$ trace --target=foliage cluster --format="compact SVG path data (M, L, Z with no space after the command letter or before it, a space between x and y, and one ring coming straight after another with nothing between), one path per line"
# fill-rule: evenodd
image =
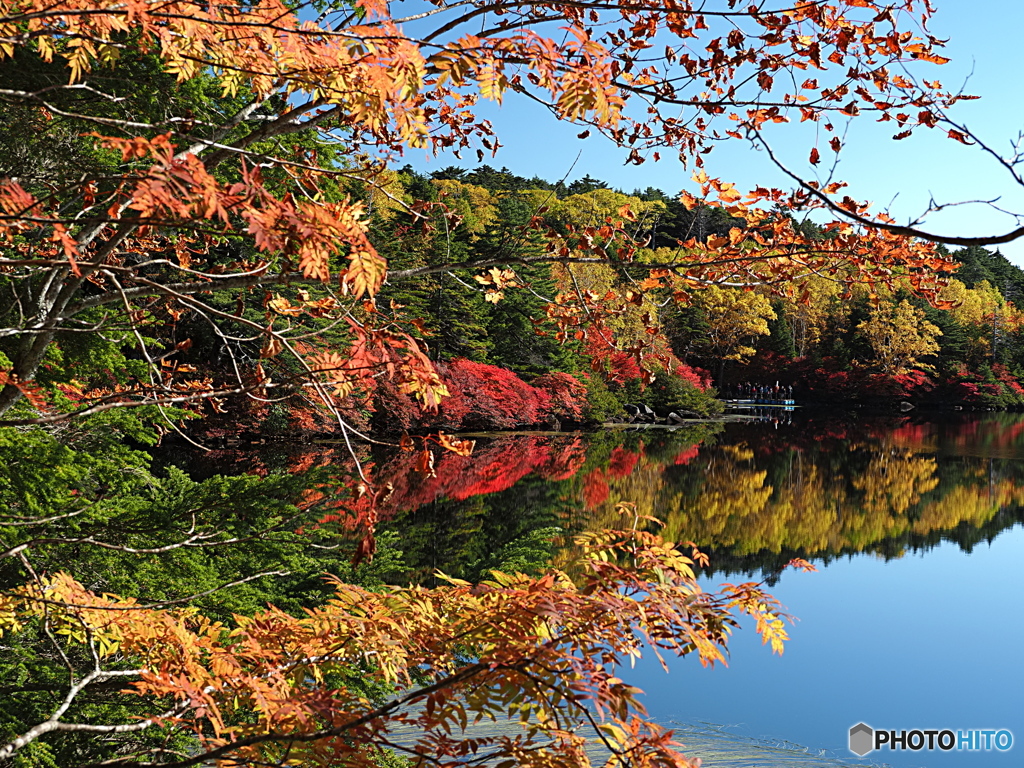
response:
M191 734L201 753L214 760L230 754L244 763L299 760L308 765L377 765L372 745L415 754L435 754L438 749L468 750L495 760L563 760L579 753L585 741L570 725L573 719L591 720L613 753L652 765L683 762L670 733L637 717L643 710L634 690L607 670L651 646L675 656L696 653L705 665L724 661L723 648L736 613L752 615L762 636L779 652L786 637L778 604L753 584L727 585L721 594L705 594L696 583L691 560L657 537L638 531L581 536L580 584L556 571L537 578L498 574L477 586L455 579L442 588L390 588L378 593L337 582L331 599L299 619L273 608L250 617L236 616L229 623L91 592L62 572L9 591L0 604L0 625L5 633L55 632L69 655L91 649L97 666L83 680L94 683L137 677L127 694L170 702L160 714L121 728L121 732L142 733L159 725L165 733ZM458 736L471 717L495 719L538 683L544 691L521 715L522 731L494 736ZM377 705L366 697L366 680L392 692L389 702ZM99 666L126 657L135 661L137 668ZM35 738L54 728L52 719L30 732ZM353 681L352 669L362 668L358 686Z
M997 253L974 247L954 252L953 257L964 264L964 279L976 275L976 283L951 280L940 295L944 305L932 307L914 297L905 285L894 290L857 288L844 294L829 282L811 278L793 285L791 295L774 296L770 310L766 298L750 292L774 318L752 332L739 321L705 309L711 295L680 311L665 324L676 351L682 358L707 366L719 366L720 386L732 392L741 383L793 385L802 400L877 402L898 399L937 404L1019 409L1024 403L1020 397L1024 375L1024 315L1007 296L1015 294L1015 281L1024 279L1024 272ZM728 364L712 340L735 332L748 346L743 358ZM1002 288L981 277L976 262L979 258L998 267Z
M530 385L507 369L459 358L436 364L441 380L449 393L436 412L426 412L412 399L384 381L377 387L372 404L375 433L387 434L440 429L447 431L471 431L559 426L562 422L580 425L590 419L585 387L579 380L568 374L555 372L536 378Z

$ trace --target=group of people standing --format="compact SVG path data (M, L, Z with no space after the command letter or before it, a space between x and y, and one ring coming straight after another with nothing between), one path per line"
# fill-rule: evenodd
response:
M780 385L779 381L771 385L754 384L747 382L742 382L734 384L726 384L724 388L724 399L743 399L770 400L793 399L793 385Z

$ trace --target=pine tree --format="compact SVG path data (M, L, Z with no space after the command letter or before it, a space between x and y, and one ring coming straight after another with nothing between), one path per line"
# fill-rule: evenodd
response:
M537 318L543 318L545 304L556 294L549 265L528 266L520 265L515 268L521 287L505 291L503 299L494 306L485 320L492 346L491 359L493 363L506 367L524 376L572 370L570 350L557 342L554 335L556 329L547 322L536 322ZM499 198L497 223L474 245L477 258L490 258L499 254L506 259L539 254L536 237L527 225L534 212L526 197L513 194Z
M767 321L770 335L765 345L769 349L788 358L796 358L796 350L792 327L788 318L784 311L784 307L781 301L772 301L772 307L776 315L776 319Z
M436 272L410 282L384 286L382 306L391 301L406 308L406 314L421 324L412 330L415 336L424 336L433 359L440 360L462 357L481 362L488 361L490 346L487 330L481 319L488 313L483 297L474 287L468 274L451 272ZM432 207L425 221L406 213L389 222L374 222L375 246L388 260L393 269L405 269L466 260L471 254L467 234L462 227L453 227L438 207ZM400 176L408 192L431 204L440 203L437 186L424 176L406 167ZM449 168L440 173L448 177L457 175L458 169Z

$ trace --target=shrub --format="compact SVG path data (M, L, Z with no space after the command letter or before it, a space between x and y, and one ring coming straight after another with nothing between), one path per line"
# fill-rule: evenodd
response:
M563 373L556 372L542 375L533 380L531 384L534 388L547 394L549 398L548 414L561 421L577 423L584 421L588 403L587 399L588 391L586 386L573 376Z
M586 405L584 414L585 420L595 423L604 423L613 418L624 415L623 403L608 387L600 375L584 375L584 381L586 389Z
M490 365L472 362L462 357L437 366L451 396L442 401L438 425L451 429L508 429L545 423L549 418L552 397L548 392L530 386L509 370Z
M649 389L649 400L652 407L662 410L693 413L705 417L720 414L723 409L721 402L716 399L715 392L699 374L698 370L680 364L673 373L662 372L658 374Z

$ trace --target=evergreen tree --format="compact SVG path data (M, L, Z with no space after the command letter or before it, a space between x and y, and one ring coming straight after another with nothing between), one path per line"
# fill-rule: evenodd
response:
M449 180L464 181L468 172L464 169L456 166L448 166L432 173L430 178L441 180Z
M681 242L695 238L703 241L710 235L727 235L731 228L743 225L742 220L729 216L723 209L701 206L693 210L688 209L677 199L670 199L663 195L659 198L653 196L649 187L641 199L662 200L666 203L666 210L659 218L655 229L652 233L651 248L666 247L674 248Z
M658 201L668 203L671 199L661 190L650 186L643 190L636 189L630 194L645 201Z
M503 191L508 192L521 191L531 187L531 182L524 177L514 174L506 166L497 171L492 167L485 164L467 173L464 179L467 183L475 184L491 191Z
M776 315L775 319L769 319L768 324L770 336L764 343L764 347L779 354L791 359L796 357L796 348L792 328L781 301L777 300L772 302L772 308Z
M567 189L568 195L573 195L584 194L595 190L609 188L606 182L593 178L587 173L583 178L575 180L569 184Z
M971 289L984 279L999 289L1007 300L1018 303L1024 295L1024 270L1011 262L999 251L990 251L976 245L955 251L952 255L963 264L955 276Z
M504 298L490 310L485 321L492 347L491 361L525 376L572 369L569 349L555 339L556 328L550 323L536 321L543 317L546 300L554 296L556 290L549 265L534 265L518 265L516 271L522 286L504 291ZM541 251L535 235L527 225L534 213L528 201L520 195L504 195L499 201L497 223L475 244L476 257L487 258L500 254L505 258L534 255Z
M978 283L985 280L994 285L998 285L999 281L991 268L991 254L984 248L977 246L972 246L955 251L952 255L962 264L956 275L968 288L972 288Z
M698 352L701 338L706 338L710 330L707 318L702 308L693 304L685 305L680 305L673 302L667 306L662 318L663 329L670 343L673 352L682 362L690 362Z
M914 304L924 310L926 319L940 329L942 335L938 338L939 350L936 356L936 367L941 375L949 374L958 364L963 364L966 358L969 340L966 330L949 312L936 309L925 302L918 303Z
M392 301L407 308L407 314L422 324L413 331L416 336L424 336L433 358L439 360L463 357L480 362L487 361L490 347L487 330L481 319L487 314L483 296L470 283L470 275L451 272L436 272L410 282L385 286L381 293L383 306ZM387 258L394 269L405 269L466 260L470 255L468 236L461 228L451 228L438 208L430 210L428 221L422 221L409 214L400 214L395 221L374 221L375 247ZM402 182L411 193L424 196L417 198L435 203L438 199L437 190L424 175L403 169Z

